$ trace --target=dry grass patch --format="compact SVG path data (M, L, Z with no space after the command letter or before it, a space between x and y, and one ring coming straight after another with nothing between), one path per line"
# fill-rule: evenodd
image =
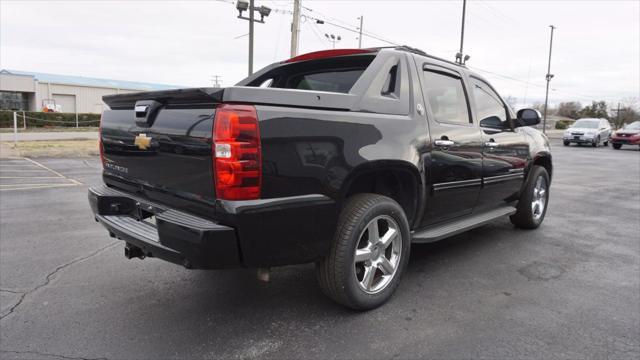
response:
M99 155L98 140L47 140L45 141L21 141L14 145L13 142L2 142L0 152L0 156L5 157L86 157Z

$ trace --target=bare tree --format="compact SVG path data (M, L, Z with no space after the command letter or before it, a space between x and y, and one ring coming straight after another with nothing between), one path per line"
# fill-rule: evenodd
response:
M640 103L638 98L628 97L620 101L621 106L620 107L619 113L611 117L617 128L621 127L625 124L630 123L636 121L640 121Z
M559 104L557 112L558 115L575 119L579 118L579 113L582 108L582 105L578 102L572 101L570 102L563 102Z
M532 108L537 110L541 112L542 114L544 111L544 103L537 102L532 105ZM557 109L550 105L549 105L547 109L547 114L550 115L555 115L557 111Z

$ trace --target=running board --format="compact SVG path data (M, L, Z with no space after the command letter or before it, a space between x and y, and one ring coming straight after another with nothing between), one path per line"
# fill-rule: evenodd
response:
M461 219L434 226L424 230L415 231L412 235L412 243L425 243L434 242L469 230L489 223L503 216L512 215L516 212L516 208L512 206L504 206L502 207L485 212L468 216Z

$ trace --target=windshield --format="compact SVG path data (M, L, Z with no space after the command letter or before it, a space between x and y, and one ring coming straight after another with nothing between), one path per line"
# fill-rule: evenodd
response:
M572 127L577 128L583 128L594 129L598 128L599 122L600 121L594 120L577 120Z
M637 122L634 122L625 126L624 127L625 130L640 130L640 121L635 121Z

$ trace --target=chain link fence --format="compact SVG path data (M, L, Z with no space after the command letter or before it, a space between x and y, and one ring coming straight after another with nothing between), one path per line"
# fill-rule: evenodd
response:
M16 113L17 123L18 129L37 128L43 128L86 127L98 127L100 120L100 114L86 113L87 114L65 113L26 112L22 111L0 111L0 129L14 129L14 113Z

